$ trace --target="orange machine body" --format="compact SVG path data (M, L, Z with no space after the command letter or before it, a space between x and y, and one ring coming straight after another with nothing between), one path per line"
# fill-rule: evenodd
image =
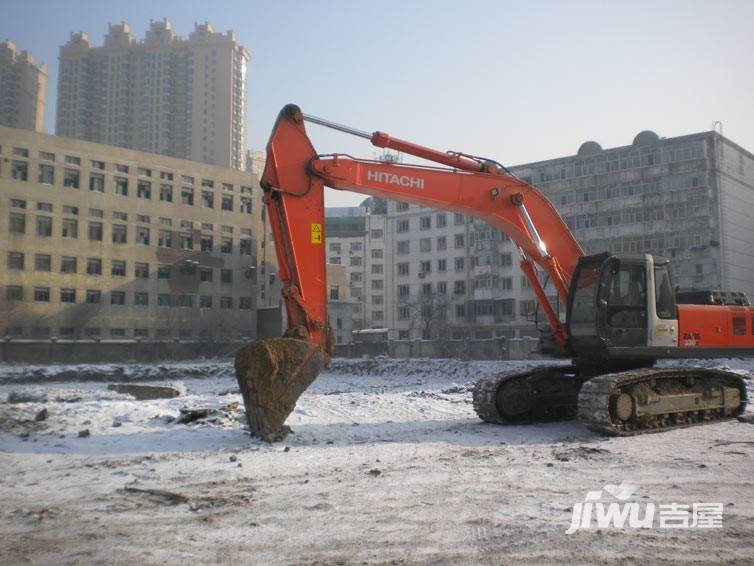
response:
M678 344L681 349L723 349L754 348L754 307L705 305L682 304L678 307Z

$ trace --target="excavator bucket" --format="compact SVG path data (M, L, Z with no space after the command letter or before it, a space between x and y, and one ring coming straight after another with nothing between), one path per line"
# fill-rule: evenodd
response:
M284 438L288 430L284 425L285 420L293 410L298 399L323 369L329 358L321 347L309 341L292 338L274 338L253 342L240 349L236 356L235 363L236 375L243 397L247 418L252 434L267 441L272 442Z

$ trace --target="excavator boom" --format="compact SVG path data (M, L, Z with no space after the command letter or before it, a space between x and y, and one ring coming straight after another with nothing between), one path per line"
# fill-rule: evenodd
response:
M443 152L391 137L383 132L367 133L303 114L296 105L287 105L279 114L267 146L267 159L261 182L277 254L283 299L288 321L284 337L254 342L242 349L236 359L236 367L253 433L264 438L274 438L302 392L329 361L334 345L333 336L327 318L326 262L324 240L324 186L387 198L477 217L500 229L514 241L520 251L522 268L541 304L556 343L565 351L566 341L562 324L545 295L535 265L546 271L563 301L567 299L569 285L582 251L565 223L544 195L494 162L452 152ZM374 146L393 149L446 166L438 167L399 164L356 159L346 155L318 155L304 129L306 120L369 139Z

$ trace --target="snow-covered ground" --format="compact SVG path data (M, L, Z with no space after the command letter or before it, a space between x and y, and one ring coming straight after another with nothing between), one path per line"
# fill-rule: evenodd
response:
M248 436L231 361L129 366L0 367L0 563L247 563L468 562L477 563L673 562L680 561L750 563L754 557L754 425L737 421L631 438L600 438L576 422L504 427L482 424L473 413L470 388L478 376L543 362L464 362L452 360L337 360L308 390L287 422L295 431L282 443L269 445ZM566 536L574 506L590 491L623 481L637 486L636 501L688 504L717 501L725 506L721 529L588 529ZM174 386L182 394L170 399L142 401L108 390L108 384L134 382ZM717 360L699 364L729 368L751 377L753 361ZM187 409L209 409L207 418L188 423L179 422ZM27 402L5 403L11 395L26 397Z

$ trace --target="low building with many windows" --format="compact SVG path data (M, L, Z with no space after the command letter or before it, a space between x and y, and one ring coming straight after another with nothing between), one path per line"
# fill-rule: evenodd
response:
M57 339L230 340L256 337L256 307L279 302L279 287L274 247L264 245L269 237L257 178L251 173L164 156L21 130L0 127L0 261L0 336L31 339Z
M682 290L717 289L740 291L754 297L754 155L714 131L663 139L653 132L643 131L627 146L605 149L594 142L583 143L576 155L512 167L514 174L538 187L554 204L587 254L603 252L651 253L671 259L675 282ZM389 200L387 210L387 235L394 240L393 299L388 317L391 339L409 339L521 337L538 335L534 319L546 326L527 281L519 267L520 255L514 243L505 234L481 221ZM566 310L551 285L544 287L554 306L564 320Z

